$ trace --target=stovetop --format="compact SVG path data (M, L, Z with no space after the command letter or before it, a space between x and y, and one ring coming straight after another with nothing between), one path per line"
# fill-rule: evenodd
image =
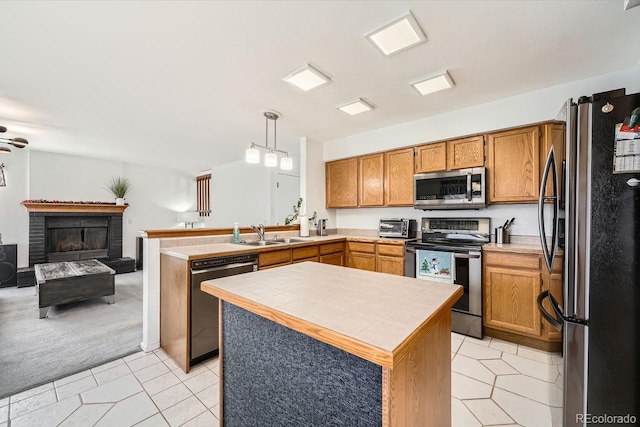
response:
M408 243L410 247L438 250L454 250L458 249L467 250L480 250L482 245L490 242L490 218L422 218L421 226L422 236L420 241Z

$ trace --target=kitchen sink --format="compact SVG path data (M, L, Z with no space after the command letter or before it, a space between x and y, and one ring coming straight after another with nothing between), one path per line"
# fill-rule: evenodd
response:
M279 239L275 239L269 240L269 242L284 243L284 244L291 243L307 242L309 241L308 239L288 238L281 238Z
M271 240L269 241L254 241L240 242L239 244L243 245L252 246L265 246L276 245L284 243L285 242Z

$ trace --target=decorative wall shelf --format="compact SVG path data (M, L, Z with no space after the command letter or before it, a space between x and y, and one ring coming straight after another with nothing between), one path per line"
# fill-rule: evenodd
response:
M85 212L96 213L123 213L128 206L129 205L118 205L106 203L64 203L48 202L44 203L40 202L30 202L24 201L22 203L29 212L51 212L74 213L81 213Z

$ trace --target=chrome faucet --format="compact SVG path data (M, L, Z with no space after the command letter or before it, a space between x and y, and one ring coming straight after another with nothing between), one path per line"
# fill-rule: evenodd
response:
M259 224L258 227L251 225L251 228L258 234L260 242L265 240L265 227L263 224Z

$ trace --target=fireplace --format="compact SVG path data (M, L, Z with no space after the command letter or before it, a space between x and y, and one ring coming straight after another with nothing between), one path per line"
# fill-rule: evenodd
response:
M29 212L29 266L46 262L58 262L91 259L114 259L122 257L122 213L61 212Z
M76 260L108 258L109 217L50 217L45 219L46 237L46 244L45 259L49 262L71 261Z

